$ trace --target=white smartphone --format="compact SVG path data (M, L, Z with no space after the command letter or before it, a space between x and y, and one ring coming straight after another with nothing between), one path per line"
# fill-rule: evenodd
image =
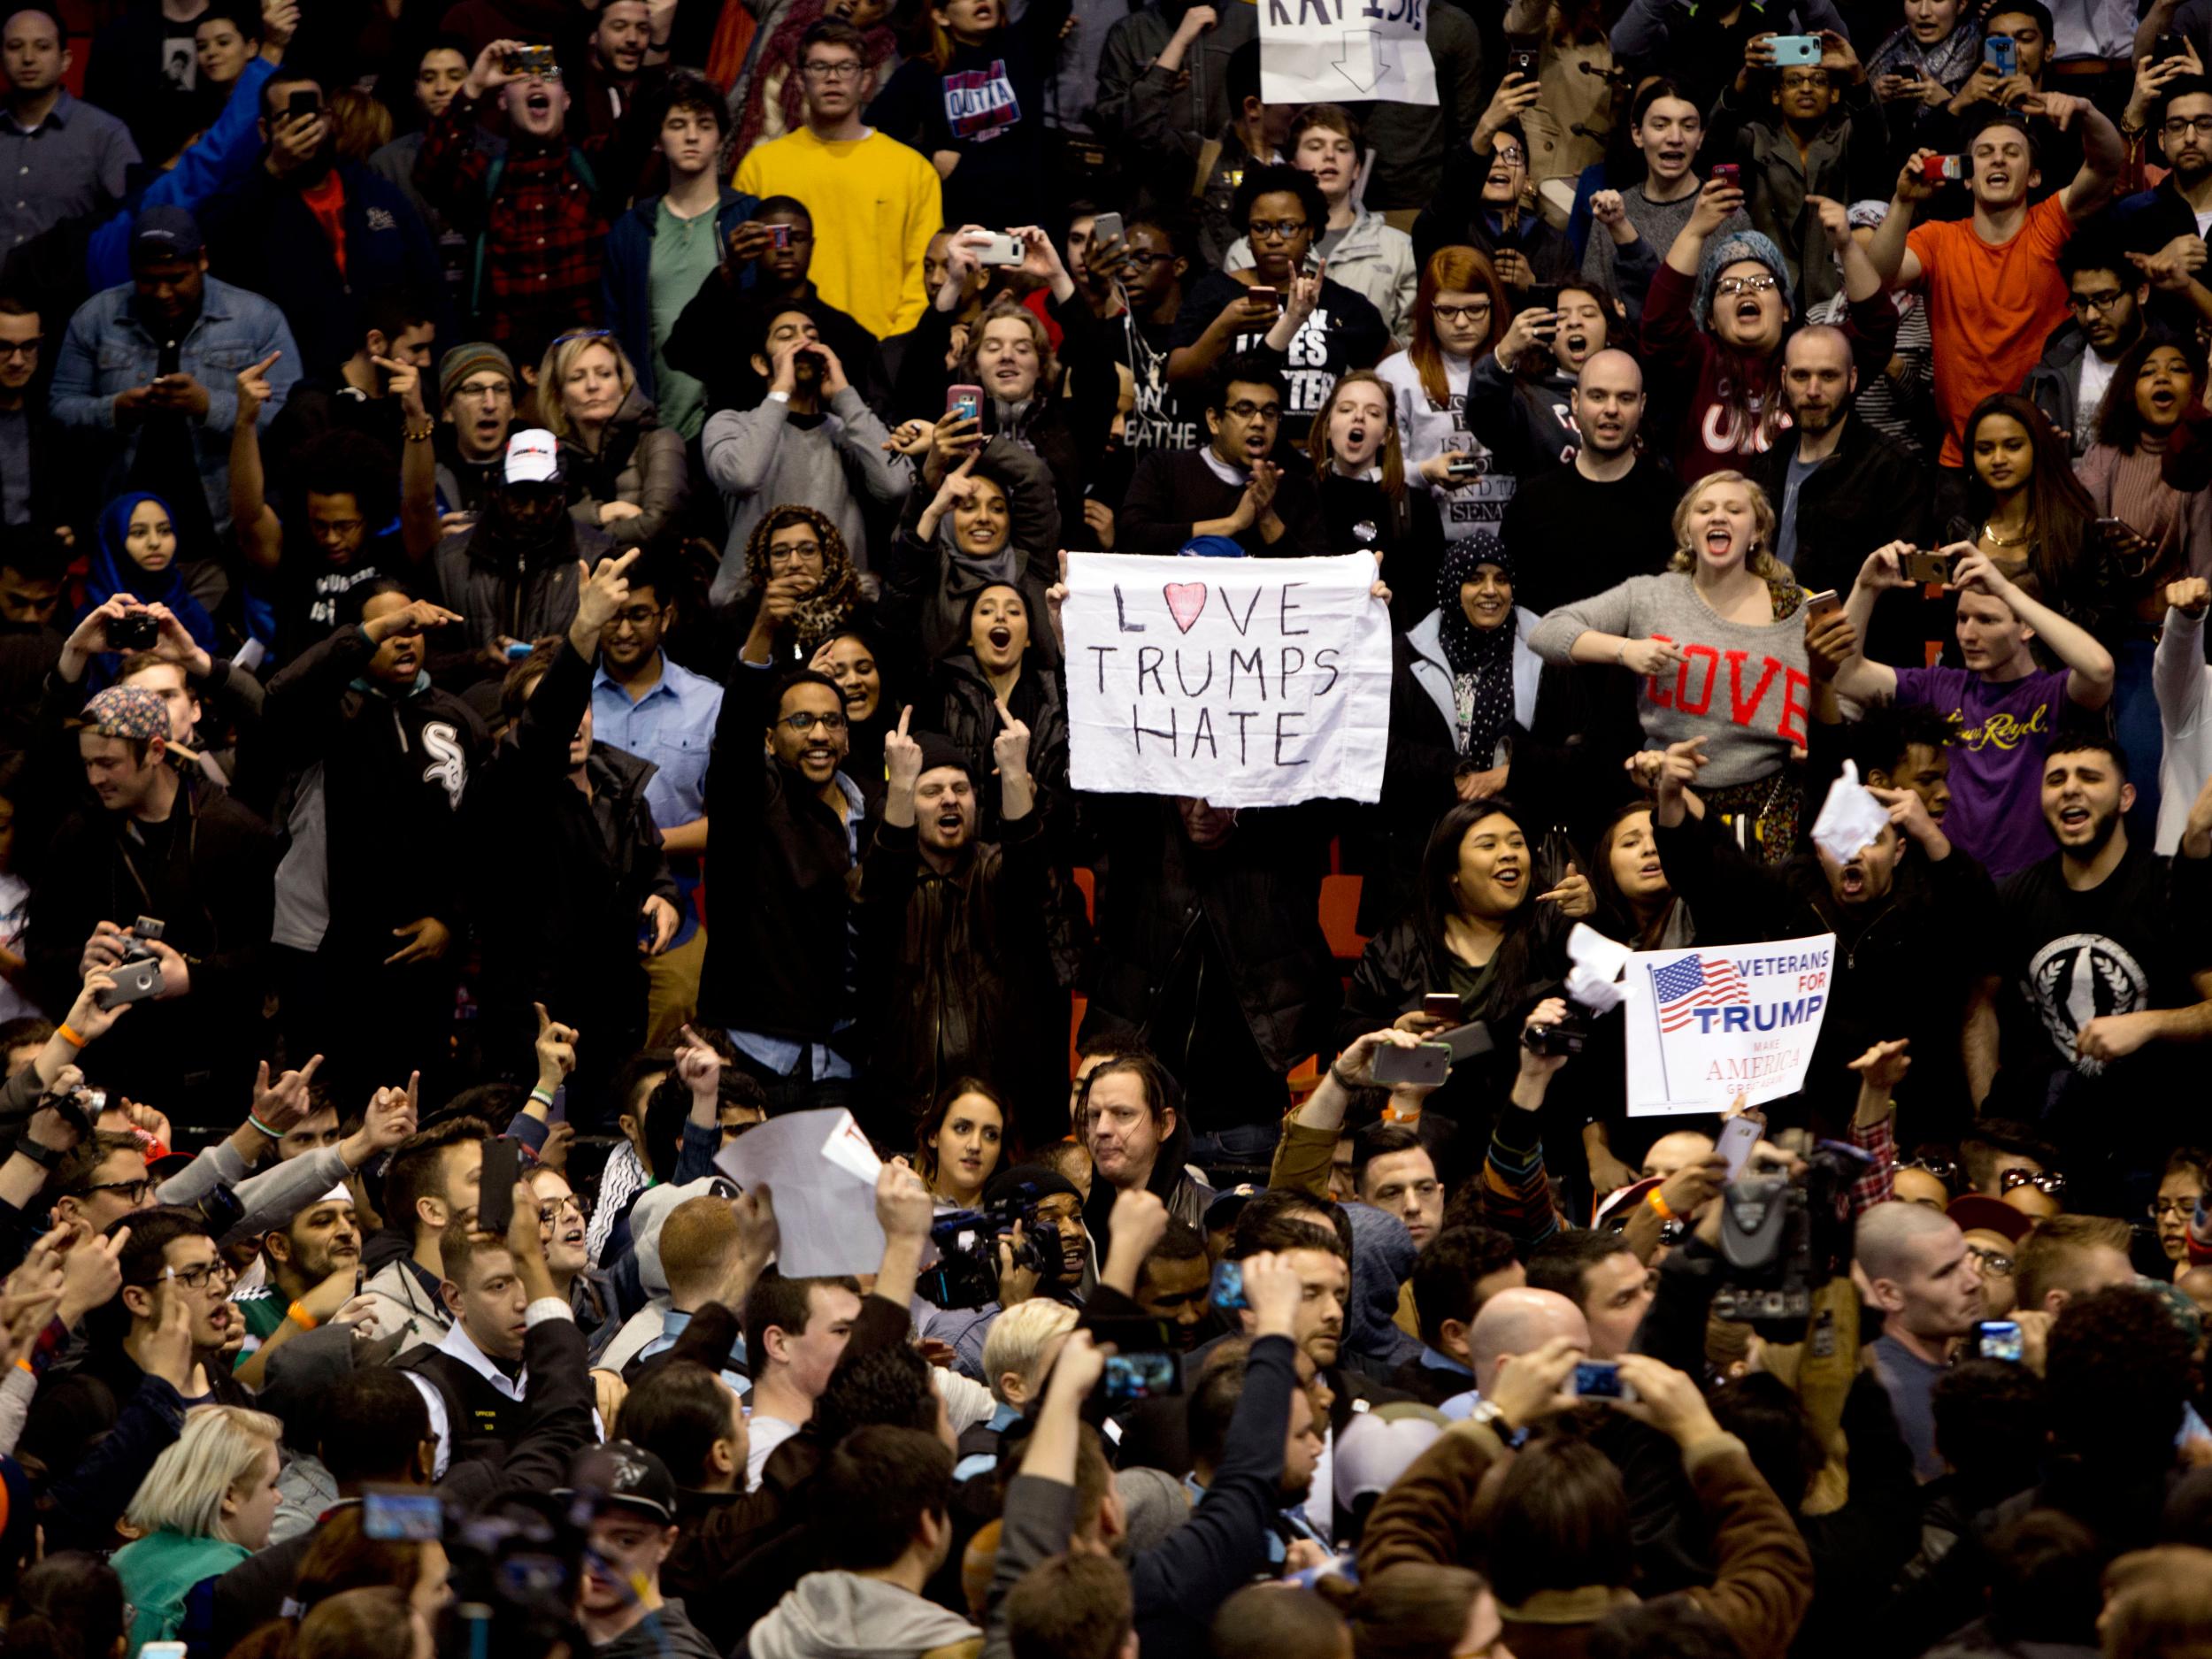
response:
M1763 1117L1747 1111L1730 1118L1724 1124L1717 1143L1717 1151L1726 1163L1728 1178L1732 1182L1741 1176L1754 1150L1763 1137L1766 1126Z

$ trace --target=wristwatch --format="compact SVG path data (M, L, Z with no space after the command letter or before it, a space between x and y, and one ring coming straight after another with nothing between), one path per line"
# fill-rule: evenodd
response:
M1467 1421L1488 1427L1510 1449L1519 1449L1529 1437L1530 1430L1525 1427L1516 1430L1507 1425L1500 1408L1490 1401L1480 1401L1471 1409Z
M19 1137L12 1148L50 1172L68 1154L65 1151L49 1148L35 1141L27 1133Z

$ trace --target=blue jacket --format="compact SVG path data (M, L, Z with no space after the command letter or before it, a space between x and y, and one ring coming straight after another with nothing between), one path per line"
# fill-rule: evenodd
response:
M95 292L131 280L127 245L138 210L155 205L179 205L197 215L223 190L235 188L262 150L258 125L262 88L275 73L275 66L257 54L243 68L221 113L184 152L174 168L156 173L134 200L93 232L87 250L88 286Z
M615 221L607 241L603 279L606 322L635 369L639 387L649 399L656 397L649 279L649 265L661 196L641 200ZM760 198L722 186L717 230L725 250L731 234L757 212ZM749 266L743 274L748 287L752 274Z
M360 163L339 162L335 168L343 190L344 267L342 273L328 239L297 190L258 166L251 168L209 231L217 269L227 280L278 300L301 349L303 373L329 374L359 349L365 326L359 298L380 294L412 294L435 306L444 298L443 273L428 230L403 191Z
M231 523L227 460L237 407L236 373L274 352L280 353L268 373L273 392L257 423L265 432L300 374L298 349L279 308L260 296L211 277L205 279L202 309L182 342L179 366L207 389L210 408L191 429L199 474L216 531L227 534ZM88 436L88 451L105 465L98 487L104 496L120 492L137 454L142 427L116 425L113 401L117 394L150 384L159 369L160 342L136 314L134 285L127 282L93 295L72 316L58 356L50 395L50 414L63 426Z

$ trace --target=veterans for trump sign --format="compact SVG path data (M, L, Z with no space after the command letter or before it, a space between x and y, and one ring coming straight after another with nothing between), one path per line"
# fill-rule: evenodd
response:
M1325 797L1378 801L1388 739L1391 638L1387 604L1370 595L1377 565L1365 552L1316 558L1223 560L1079 552L1068 554L1063 618L1072 785L1085 791L1193 795L1223 807L1273 805Z
M1830 997L1835 935L1824 934L1778 942L1633 954L1624 972L1628 1113L1635 1117L1719 1110L1743 1094L1755 1106L1801 1089Z

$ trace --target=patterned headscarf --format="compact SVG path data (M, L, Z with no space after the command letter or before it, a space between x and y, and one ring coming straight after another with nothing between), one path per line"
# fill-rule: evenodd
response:
M856 573L841 533L832 520L813 507L785 503L771 510L757 526L749 541L745 554L748 580L755 594L764 594L771 575L769 555L771 537L775 532L803 522L813 529L822 550L824 571L819 587L799 602L792 619L795 641L804 656L845 626L861 601Z
M1481 565L1496 565L1512 580L1512 562L1496 536L1479 530L1469 537L1448 547L1439 574L1438 596L1441 641L1455 682L1455 736L1457 751L1488 768L1498 741L1514 725L1512 663L1517 628L1510 609L1502 626L1479 630L1468 620L1460 597L1463 585L1475 580Z

